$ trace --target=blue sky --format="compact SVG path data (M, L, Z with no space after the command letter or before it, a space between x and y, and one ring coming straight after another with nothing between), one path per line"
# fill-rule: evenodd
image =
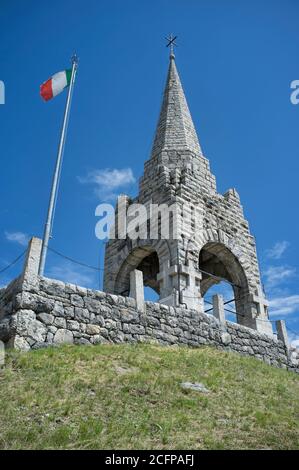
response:
M144 161L148 158L159 111L168 62L164 38L171 31L179 36L176 61L204 153L209 159L221 193L231 187L237 188L253 233L256 237L258 252L266 290L272 304L272 318L286 318L290 329L299 331L298 175L299 171L298 146L299 107L290 103L290 82L299 78L298 30L299 4L297 0L225 0L125 0L84 0L40 2L29 0L0 0L0 78L6 85L6 104L0 106L1 203L0 208L0 269L20 254L29 235L42 235L59 132L66 95L62 94L50 102L44 103L39 96L39 85L52 74L69 66L69 59L73 51L77 51L80 61L72 108L54 229L54 237L50 245L66 255L95 266L103 263L103 247L94 234L96 205L108 195L119 192L136 193L136 182L142 173ZM97 272L81 267L50 253L47 264L47 275L98 288L101 281ZM20 263L0 275L0 284L4 285L20 271Z

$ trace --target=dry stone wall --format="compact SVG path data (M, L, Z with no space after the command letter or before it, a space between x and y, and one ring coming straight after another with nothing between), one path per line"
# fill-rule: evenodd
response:
M6 290L1 292L2 300L0 307L0 339L10 346L23 350L59 345L63 343L86 344L134 342L156 342L166 345L182 345L196 347L203 345L213 345L221 349L255 357L270 364L299 372L298 361L291 358L284 344L276 338L230 322L221 323L213 316L195 311L163 305L158 303L146 302L144 311L137 310L135 298L117 296L41 277L35 276L31 282L22 283L20 278L12 283Z

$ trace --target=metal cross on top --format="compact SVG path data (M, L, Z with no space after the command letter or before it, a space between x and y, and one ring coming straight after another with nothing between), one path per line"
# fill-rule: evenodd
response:
M165 38L168 42L166 46L166 47L170 47L170 57L174 57L174 47L175 45L177 48L177 43L176 45L175 41L177 38L177 36L173 36L172 33L167 37Z

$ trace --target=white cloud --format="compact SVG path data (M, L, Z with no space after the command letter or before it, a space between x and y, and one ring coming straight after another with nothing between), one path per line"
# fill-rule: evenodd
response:
M119 190L135 183L136 181L131 168L117 169L111 169L108 168L104 169L94 170L88 173L86 177L77 177L81 184L86 184L86 183L95 185L95 194L102 199L107 200L114 199L117 195L118 190Z
M299 335L297 333L290 331L288 331L288 337L290 345L293 347L299 348Z
M294 339L290 341L291 346L294 347L299 348L299 336L295 337L298 339Z
M276 316L289 315L298 312L299 314L299 295L294 294L296 295L292 295L274 298L269 301L269 308L271 316Z
M95 284L95 275L87 268L82 267L73 265L74 264L70 262L66 261L58 265L52 266L49 270L47 274L50 278L61 280L69 283L78 285L84 287L95 288L99 288Z
M26 234L22 232L11 232L5 231L5 236L8 241L11 241L17 243L22 246L27 246L29 240L29 236Z
M270 289L287 280L288 280L296 275L296 268L292 267L284 266L269 266L264 273L266 284L266 289Z
M272 248L266 251L266 254L268 258L275 259L280 259L288 247L290 245L288 241L278 241L280 242L276 242Z

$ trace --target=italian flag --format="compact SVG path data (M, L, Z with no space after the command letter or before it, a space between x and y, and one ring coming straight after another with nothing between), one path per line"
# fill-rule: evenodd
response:
M72 69L68 69L55 74L49 79L40 86L40 94L43 99L47 101L51 99L63 91L63 90L70 85Z

